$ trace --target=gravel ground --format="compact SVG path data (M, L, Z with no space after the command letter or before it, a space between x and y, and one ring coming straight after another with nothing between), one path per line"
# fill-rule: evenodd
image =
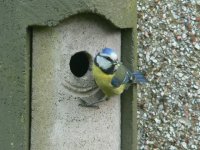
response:
M139 69L145 73L149 81L147 85L138 86L138 149L143 150L193 150L200 150L200 62L200 0L138 0L137 11L138 9L138 35L139 65Z

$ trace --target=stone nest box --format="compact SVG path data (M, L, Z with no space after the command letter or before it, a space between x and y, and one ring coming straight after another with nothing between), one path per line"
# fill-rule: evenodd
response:
M3 34L8 40L2 40L1 45L3 49L2 56L8 56L9 59L5 57L0 60L0 66L4 66L4 71L0 72L2 76L0 87L3 93L0 97L5 101L1 106L1 121L4 123L0 125L0 144L3 149L42 150L128 150L137 149L136 110L136 85L130 88L120 96L113 97L108 101L103 102L99 104L100 109L85 108L79 106L80 99L93 100L100 97L101 93L94 80L91 73L91 66L93 62L93 58L97 52L106 47L115 49L118 55L126 66L133 69L137 68L136 11L136 0L130 0L60 0L56 1L50 0L34 0L26 1L22 0L12 1L7 2L1 2L0 9L6 17L1 17L4 23L0 25Z

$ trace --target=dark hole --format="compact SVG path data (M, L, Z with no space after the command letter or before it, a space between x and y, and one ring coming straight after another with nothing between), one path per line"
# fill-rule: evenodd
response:
M70 69L73 74L77 77L81 77L85 75L85 74L88 70L89 66L89 60L90 62L89 58L90 58L88 53L87 53L83 51L82 52L78 52L74 54L71 58L70 63Z

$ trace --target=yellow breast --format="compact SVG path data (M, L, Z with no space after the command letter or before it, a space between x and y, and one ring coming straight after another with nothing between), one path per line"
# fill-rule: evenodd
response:
M118 95L122 93L124 91L125 87L125 85L121 85L120 87L116 88L113 87L111 83L111 81L113 77L113 75L110 75L106 74L99 69L94 63L92 69L93 75L97 84L102 91L109 97L114 95Z

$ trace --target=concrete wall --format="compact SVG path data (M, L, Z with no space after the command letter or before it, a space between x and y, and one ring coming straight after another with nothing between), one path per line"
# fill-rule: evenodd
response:
M30 107L32 99L31 95L32 59L31 47L32 43L31 36L32 26L46 26L50 27L58 25L63 20L73 15L83 13L89 13L102 16L107 19L120 29L136 27L136 0L74 0L76 1L70 0L28 0L7 0L5 1L0 1L0 43L0 119L0 143L1 149L8 149L25 150L30 148L30 126L31 120ZM122 128L128 132L122 132L122 135L125 142L122 141L122 145L126 146L135 146L136 140L132 140L135 136L136 130L135 119L129 111L124 111L122 118ZM124 56L129 56L132 58L136 45L131 42L134 37L129 34L133 33L126 30L124 34L131 37L123 42L126 48ZM121 106L127 110L128 105L130 111L135 110L128 102L125 106L123 105L124 99ZM126 64L133 68L132 59L127 59ZM127 129L125 125L131 126L134 125L134 130ZM130 91L126 96L132 99L132 94ZM134 30L133 35L136 35Z
M33 33L33 59L32 82L32 114L31 137L31 150L89 150L120 150L120 97L115 97L99 104L100 109L82 107L78 106L80 102L79 98L88 99L95 98L99 91L91 75L91 59L90 62L90 66L86 74L81 77L76 77L71 71L69 66L71 57L76 53L82 51L87 51L92 57L99 50L105 47L110 47L116 49L120 57L121 41L121 31L116 29L108 23L98 18L86 17L73 17L63 22L56 27L34 28Z

